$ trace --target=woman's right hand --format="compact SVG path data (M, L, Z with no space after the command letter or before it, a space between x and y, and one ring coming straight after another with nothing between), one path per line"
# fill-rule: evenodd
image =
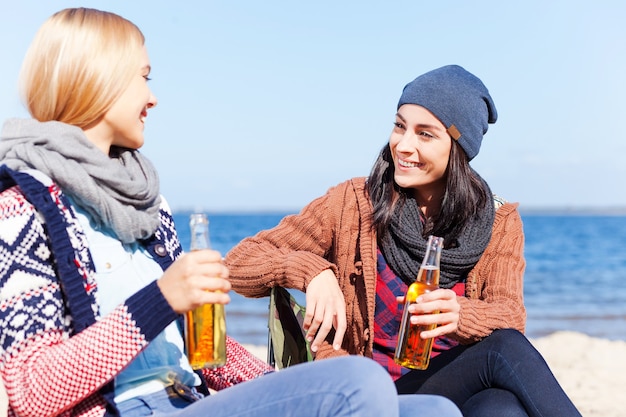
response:
M157 282L162 293L174 311L181 314L208 303L219 304L226 304L231 301L227 293L232 287L228 280L229 272L227 267L223 264L221 254L213 250L199 250L184 254L171 265Z
M427 331L423 331L419 336L424 339L437 337L456 332L458 328L461 307L458 301L459 298L453 290L440 288L433 291L422 294L407 308L411 315L410 322L413 325L419 325L424 326L437 325L434 329ZM398 303L404 303L406 297L402 296L396 298ZM431 314L436 312L439 314Z
M346 309L344 297L334 272L330 269L326 269L312 279L308 285L306 291L306 311L303 323L303 327L306 332L307 339L311 344L311 350L316 353L322 343L333 328L335 328L335 333L332 345L335 350L340 350L347 326L346 319Z

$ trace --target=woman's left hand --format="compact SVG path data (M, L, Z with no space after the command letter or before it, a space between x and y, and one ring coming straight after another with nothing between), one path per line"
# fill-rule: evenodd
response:
M420 295L415 302L408 307L411 314L410 322L414 325L422 325L437 324L436 328L432 330L422 332L421 337L425 339L452 333L456 331L458 327L460 308L456 293L449 289L438 289L434 291ZM398 297L398 303L404 303L404 297ZM436 312L440 312L437 314L431 314Z

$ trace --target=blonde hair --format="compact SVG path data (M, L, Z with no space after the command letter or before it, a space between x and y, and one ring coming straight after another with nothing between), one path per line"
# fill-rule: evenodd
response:
M32 117L42 122L54 120L85 128L103 116L128 85L140 64L140 51L146 41L138 27L131 22L113 13L87 8L69 8L55 13L41 26L26 54L20 76L20 91L22 98Z

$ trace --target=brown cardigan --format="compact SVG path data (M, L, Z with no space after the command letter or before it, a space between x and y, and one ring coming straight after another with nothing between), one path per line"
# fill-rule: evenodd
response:
M372 228L371 205L365 187L365 178L355 178L333 187L323 196L311 202L298 214L285 217L275 228L263 231L242 241L227 254L226 263L229 268L233 290L247 297L267 297L272 286L281 286L306 292L307 284L323 270L330 268L335 272L346 301L347 331L340 351L332 351L332 332L317 353L317 359L350 353L372 357L376 282L376 235ZM491 241L480 260L468 276L466 284L466 297L458 297L461 306L458 330L453 336L465 344L477 341L499 328L514 328L524 332L526 315L523 299L523 277L525 266L523 254L524 237L521 218L517 210L517 204L504 203L496 212Z

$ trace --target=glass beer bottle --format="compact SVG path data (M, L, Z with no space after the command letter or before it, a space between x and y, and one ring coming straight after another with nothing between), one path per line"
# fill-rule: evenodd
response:
M223 366L226 362L226 325L224 305L220 304L206 304L185 313L185 350L193 369L212 368ZM190 251L210 248L208 221L205 214L192 214L190 218L191 240Z
M420 295L434 290L438 288L440 272L440 260L443 238L433 236L429 236L426 252L415 282L410 285L407 291L397 345L394 357L394 361L398 364L405 367L422 370L428 367L432 348L433 338L423 339L419 335L424 331L435 329L436 325L411 325L410 320L411 315L408 311L409 305L413 304Z

